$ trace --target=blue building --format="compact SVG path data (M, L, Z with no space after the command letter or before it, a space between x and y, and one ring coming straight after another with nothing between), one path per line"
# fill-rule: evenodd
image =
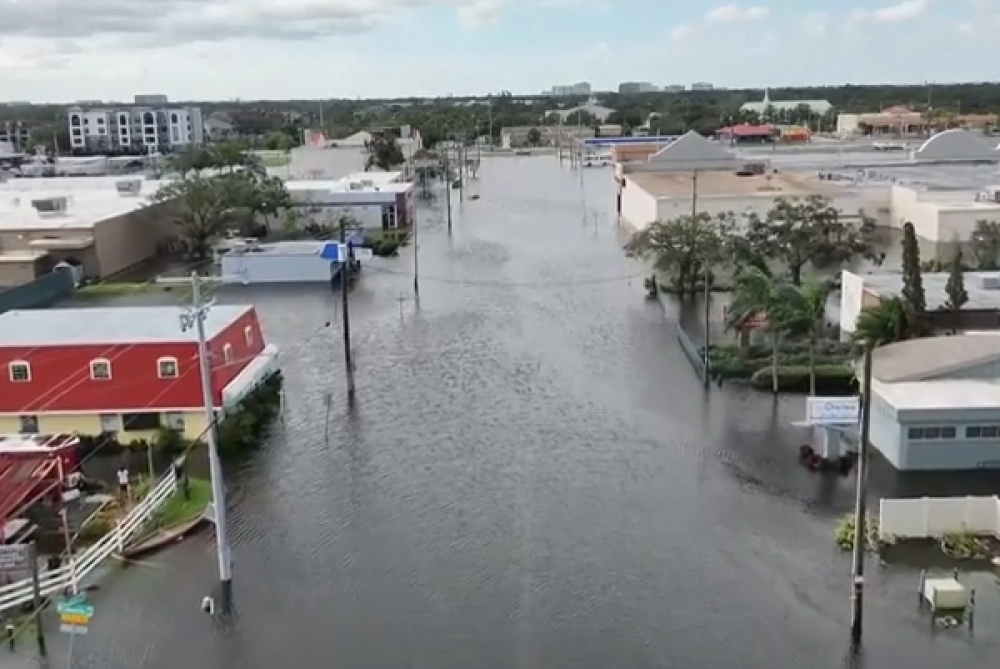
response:
M910 340L875 349L873 357L872 413L870 442L897 470L914 471L966 470L987 468L1000 469L1000 332L984 332Z

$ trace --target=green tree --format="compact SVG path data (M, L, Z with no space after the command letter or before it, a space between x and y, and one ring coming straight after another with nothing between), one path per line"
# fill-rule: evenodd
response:
M213 154L207 147L201 146L193 146L173 154L168 160L169 168L176 171L183 177L192 172L200 172L215 167L216 163Z
M741 332L750 325L762 322L771 339L772 351L772 392L776 394L779 389L779 356L782 336L790 324L789 320L791 311L789 300L794 298L793 286L758 267L747 267L738 274L735 281L733 297L728 312L727 327Z
M900 297L895 296L881 299L878 304L865 308L860 314L856 322L853 337L854 342L865 343L876 347L906 340L912 337L912 314L907 303Z
M948 296L944 307L952 312L955 324L957 323L959 313L969 300L969 296L964 284L964 277L963 254L960 247L957 247L950 264L949 274L945 289Z
M990 271L1000 269L1000 222L985 220L978 220L971 237L973 251L976 261L976 269Z
M527 136L527 140L530 145L536 147L540 145L541 141L541 133L538 128L532 127L528 132Z
M912 336L921 336L926 333L926 297L922 279L919 244L913 224L906 222L903 228L902 251L902 275L903 280L902 297L911 314L910 323Z
M791 330L804 333L808 339L810 396L816 396L816 351L824 331L826 320L826 309L830 288L828 283L808 278L801 286L793 286L786 294L784 302L785 308L783 318Z
M749 216L747 220L746 243L759 257L780 260L794 284L801 285L804 267L810 262L817 267L839 265L860 255L870 255L874 245L875 222L860 212L860 224L854 225L843 220L840 211L832 206L829 199L819 196L813 196L803 199L777 198L765 217Z
M667 274L674 290L681 295L695 294L706 273L710 276L713 267L727 261L729 238L734 227L733 214L723 214L713 217L704 212L694 216L683 216L665 221L654 221L644 229L635 233L624 248L630 256L651 261L655 270Z
M239 143L232 141L224 141L210 146L209 150L211 157L213 167L232 173L239 169L247 166L249 161L249 155L244 146Z
M373 135L367 146L369 155L365 171L369 171L374 165L385 171L390 171L406 162L406 158L394 136L390 131Z
M224 180L206 176L196 172L165 183L151 198L153 203L160 204L172 216L177 228L178 240L189 257L200 260L210 257L212 241L225 232L233 213L233 203Z
M270 230L272 218L293 206L292 200L283 180L277 177L261 176L249 171L242 171L217 177L221 192L233 210L240 210L251 225L255 227L262 222L265 230Z

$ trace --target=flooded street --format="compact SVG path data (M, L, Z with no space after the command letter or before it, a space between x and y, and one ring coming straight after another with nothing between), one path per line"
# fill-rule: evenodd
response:
M216 567L210 532L113 576L93 597L97 611L90 634L73 642L52 630L52 666L101 669L266 669L328 666L355 669L612 669L724 667L821 669L847 666L850 560L833 546L834 520L852 507L853 481L812 476L797 465L794 451L804 436L789 423L803 418L803 398L772 398L735 389L705 391L677 344L669 313L644 297L641 267L624 257L622 232L613 219L612 175L598 168L581 177L548 158L488 160L471 190L482 198L455 204L454 234L447 236L441 197L420 223L420 307L412 295L412 246L395 259L371 261L351 298L359 396L355 412L346 410L338 299L322 288L233 288L220 293L220 301L254 301L270 340L282 348L288 400L285 417L258 456L229 474L238 618L219 626L199 611L200 599L216 586ZM865 655L858 667L994 666L1000 646L1000 612L985 591L996 587L991 576L982 577L976 640L962 630L932 634L916 608L916 570L881 570L871 562ZM875 474L875 489L897 484L884 472Z

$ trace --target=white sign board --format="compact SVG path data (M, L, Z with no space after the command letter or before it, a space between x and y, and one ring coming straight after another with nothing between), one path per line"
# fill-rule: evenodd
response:
M16 544L12 545L0 545L0 571L6 571L22 569L27 567L29 558L28 553L28 546L21 544Z
M850 397L809 397L807 401L806 422L811 425L826 426L841 426L859 424L861 411L860 397L852 396Z
M360 261L365 261L372 260L373 256L373 252L372 249L366 248L355 248L353 252L355 260Z

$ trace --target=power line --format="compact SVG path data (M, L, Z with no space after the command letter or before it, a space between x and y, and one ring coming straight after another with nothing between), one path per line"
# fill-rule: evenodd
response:
M622 275L599 277L591 277L575 279L547 281L527 281L523 282L511 281L477 280L449 279L450 278L421 275L421 279L444 284L464 286L502 287L531 287L535 288L558 287L581 285L607 284L630 281L634 279L643 278L643 274L626 274ZM366 270L372 270L379 273L410 278L410 274L381 267L366 265Z

